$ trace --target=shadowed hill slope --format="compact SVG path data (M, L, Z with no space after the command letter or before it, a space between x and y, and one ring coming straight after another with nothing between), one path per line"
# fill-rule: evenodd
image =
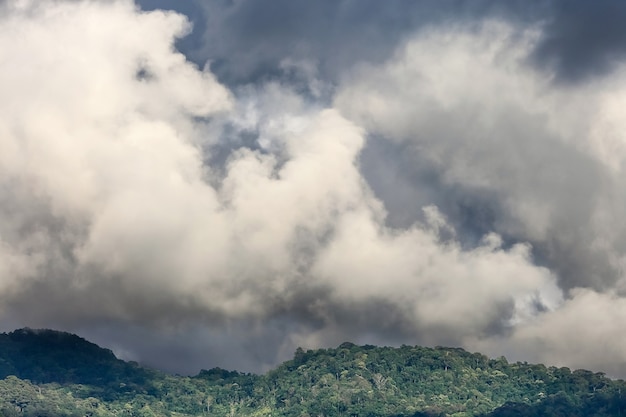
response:
M64 384L70 383L100 386L115 383L132 383L141 384L149 378L152 372L137 365L117 359L112 352L73 334L51 330L35 330L26 328L7 333L0 334L0 378L4 378L10 375L23 379L27 379L34 383L47 383L54 382Z

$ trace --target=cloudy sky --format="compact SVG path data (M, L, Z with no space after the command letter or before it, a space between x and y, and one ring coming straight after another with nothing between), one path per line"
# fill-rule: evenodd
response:
M259 373L292 356L295 347L333 347L345 341L383 345L449 345L517 360L605 371L612 376L626 377L626 185L626 4L619 0L498 0L316 0L138 0L0 0L0 327L6 331L25 326L71 331L114 350L118 355L173 372L192 373L215 366Z

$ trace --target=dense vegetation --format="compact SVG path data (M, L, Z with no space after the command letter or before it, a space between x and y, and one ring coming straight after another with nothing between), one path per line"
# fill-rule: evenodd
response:
M221 369L204 370L194 377L172 376L116 359L112 352L67 333L23 329L7 334L0 334L0 402L0 416L138 416L142 417L161 416L308 416L312 417L357 416L478 416L485 417L534 416L618 416L626 412L626 382L607 379L602 373L521 363L508 363L505 358L490 359L483 355L453 348L429 348L406 346L398 348L361 346L345 343L335 349L297 350L294 358L264 375L245 374Z

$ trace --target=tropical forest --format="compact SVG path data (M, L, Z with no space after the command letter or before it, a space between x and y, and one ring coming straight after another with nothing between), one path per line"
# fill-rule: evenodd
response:
M311 350L297 349L292 359L261 375L217 368L201 371L195 376L172 375L119 359L112 352L73 334L49 330L21 329L0 335L0 412L3 417L101 417L117 416L140 417L234 416L275 417L391 417L479 416L483 417L534 416L619 416L626 411L626 382L609 378L602 373L539 364L509 363L504 357L492 358L458 348L409 346L393 347L360 346L347 342L335 348Z

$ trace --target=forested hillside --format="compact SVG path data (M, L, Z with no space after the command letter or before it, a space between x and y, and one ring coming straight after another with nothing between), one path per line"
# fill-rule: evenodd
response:
M520 363L508 363L505 358L490 359L483 355L453 348L429 348L406 346L398 348L361 346L345 343L335 349L297 350L293 358L264 375L245 374L216 368L202 371L195 377L172 376L116 359L112 353L74 335L58 332L23 329L0 336L0 411L3 416L203 416L370 416L475 416L492 417L515 416L618 416L626 410L626 384L622 381L610 380L600 373Z

